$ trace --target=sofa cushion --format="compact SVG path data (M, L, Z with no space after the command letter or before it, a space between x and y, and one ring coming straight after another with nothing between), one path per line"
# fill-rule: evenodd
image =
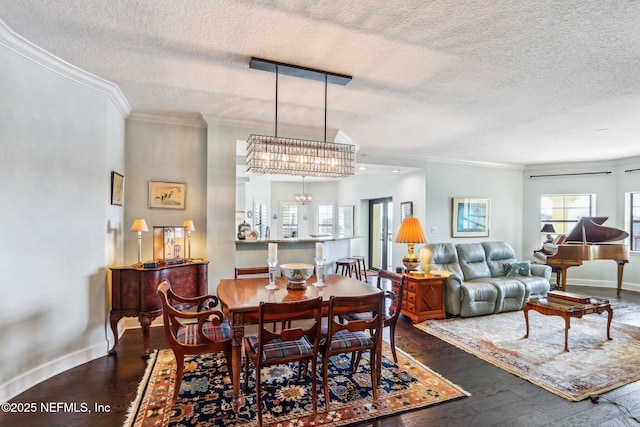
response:
M419 250L419 255L422 271L434 271L432 270L446 271L455 274L462 279L463 275L458 261L458 257L455 245L451 243L434 243L426 245Z
M496 313L510 311L516 311L522 309L524 305L526 291L524 283L519 280L519 278L501 277L497 278L482 279L496 287L497 291L497 298L494 312Z
M504 263L504 274L507 276L530 276L531 272L530 261L521 261L523 262Z
M534 275L524 277L518 277L517 279L522 282L525 286L525 301L531 298L535 297L542 298L546 296L550 289L550 283L547 278Z
M505 275L505 265L516 262L516 256L512 247L505 242L499 241L494 242L481 242L486 255L486 261L491 273L491 277L499 277Z
M491 277L491 272L486 261L484 247L479 243L469 243L467 244L458 244L456 247L461 268L465 281L469 281L478 278L486 278Z
M497 288L492 284L479 281L475 282L465 282L461 287L460 317L469 317L494 313L498 294Z

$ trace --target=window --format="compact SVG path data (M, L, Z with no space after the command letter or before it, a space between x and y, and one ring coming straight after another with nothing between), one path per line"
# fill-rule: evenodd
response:
M334 235L334 204L325 204L319 203L317 206L317 220L318 218L317 226L319 235Z
M556 234L567 234L574 226L581 217L595 216L595 194L568 194L566 195L545 195L541 196L541 221L540 230L545 224L549 223L553 225Z
M266 239L266 229L268 225L267 209L267 205L265 201L261 200L254 200L254 228L258 233L258 239Z
M627 198L629 209L626 211L629 212L629 221L628 226L630 237L630 250L635 251L640 251L640 192L629 192Z
M298 206L294 203L282 203L281 208L281 226L282 236L285 238L293 237L297 237L298 231Z

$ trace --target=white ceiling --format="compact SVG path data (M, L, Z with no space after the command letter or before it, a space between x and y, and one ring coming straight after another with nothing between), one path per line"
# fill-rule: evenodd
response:
M640 2L635 0L531 0L473 1L457 0L353 1L133 0L1 0L0 17L13 31L67 62L118 85L136 112L199 113L208 118L262 122L266 128L274 123L275 74L248 68L252 56L354 76L347 86L329 85L327 127L341 132L360 146L360 153L403 153L416 158L444 159L517 165L574 161L595 161L640 155ZM278 123L315 127L321 140L324 121L324 83L280 75Z

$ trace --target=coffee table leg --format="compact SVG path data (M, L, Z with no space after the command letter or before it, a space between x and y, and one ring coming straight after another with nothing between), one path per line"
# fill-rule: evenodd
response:
M565 352L569 352L568 345L568 334L570 327L570 317L565 315L566 316L561 316L564 318L565 322L565 346L564 350Z
M612 321L613 311L611 307L609 305L606 309L607 313L608 312L607 331L607 338L608 340L612 340L612 339L610 335L610 326Z
M529 334L529 320L528 316L529 308L528 306L525 306L524 310L524 314L526 326L526 332L524 338L528 338Z

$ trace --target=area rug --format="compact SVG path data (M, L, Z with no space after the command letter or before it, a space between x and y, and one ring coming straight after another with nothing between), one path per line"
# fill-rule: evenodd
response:
M330 365L329 382L331 403L329 412L324 411L324 398L320 378L318 382L318 417L313 419L310 378L297 382L297 364L263 368L263 426L345 426L427 407L463 398L469 394L401 351L398 351L398 365L390 357L390 350L387 346L383 352L383 372L377 400L373 401L370 380L368 356L364 356L357 372L349 373L349 356L333 356ZM149 365L141 383L137 398L132 404L125 426L141 427L146 426L257 426L254 376L251 368L245 404L236 415L231 406L232 387L227 372L224 358L216 355L195 356L186 359L184 377L176 404L171 405L170 400L174 388L176 362L170 349L155 351L149 361Z
M612 341L606 339L607 314L591 314L578 319L571 319L569 334L569 352L564 352L564 320L556 316L545 316L531 310L529 314L530 331L528 339L524 338L526 328L523 311L495 314L470 318L460 318L423 322L414 326L492 364L531 382L571 401L579 401L591 396L603 393L640 379L640 327L616 322L615 307L611 331Z

